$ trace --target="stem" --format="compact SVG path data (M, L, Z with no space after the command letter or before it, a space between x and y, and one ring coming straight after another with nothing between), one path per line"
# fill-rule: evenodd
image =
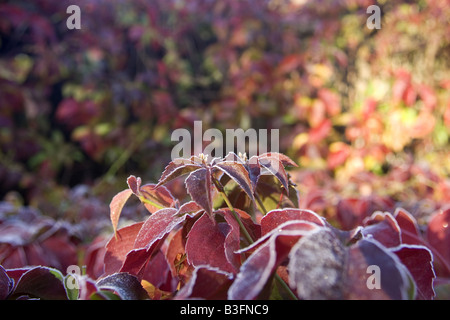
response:
M223 188L218 181L214 178L213 177L213 182L219 192L226 203L228 207L232 213L235 219L238 223L241 231L245 237L247 241L251 244L254 242L252 238L243 224L239 216L235 210L229 199L223 189Z
M254 193L254 196L259 209L263 215L266 215L267 211L261 199L257 193Z
M139 198L141 202L143 202L151 205L159 209L161 209L165 208L165 207L154 202L153 202L150 200L142 196L139 197Z
M278 283L285 291L291 299L292 300L298 300L297 296L295 295L285 281L275 272L274 278Z
M239 216L236 212L234 208L229 199L224 191L223 186L214 178L212 178L213 183L231 211L235 219L238 223L241 231L244 235L249 244L253 244L254 241L246 229L241 220ZM275 272L274 278L285 291L292 300L298 300L297 296L293 292L283 279ZM261 207L260 210L263 209L262 213L265 214L267 213L265 209L259 196L255 195L257 202Z

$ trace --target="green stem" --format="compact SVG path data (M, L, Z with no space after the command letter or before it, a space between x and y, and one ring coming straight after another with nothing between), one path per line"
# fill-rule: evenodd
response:
M253 244L254 241L246 229L241 220L239 216L236 212L219 181L214 178L212 180L216 188L226 203L228 207L232 213L235 219L238 223L241 231L244 235L249 244ZM297 296L293 292L283 279L275 272L274 278L285 291L289 296L293 300L298 300ZM258 204L261 206L260 211L262 208L262 214L266 214L267 212L264 207L260 198L255 194Z
M254 193L254 196L259 209L263 215L266 215L267 211L261 199L258 194Z
M235 219L238 223L241 231L245 237L247 241L251 244L254 242L252 238L243 224L239 216L235 210L229 199L223 189L223 188L218 181L214 178L213 177L213 182L232 213Z
M151 205L159 209L161 209L165 208L165 207L154 202L153 202L150 200L142 196L139 197L139 198L141 202L143 202Z
M295 295L285 281L275 272L274 278L278 283L285 291L287 293L291 300L298 300L297 296Z

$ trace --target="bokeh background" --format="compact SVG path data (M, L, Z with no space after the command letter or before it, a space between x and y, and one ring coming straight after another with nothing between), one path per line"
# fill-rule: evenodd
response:
M375 210L393 210L400 205L413 214L421 224L426 224L431 214L450 205L450 0L392 1L350 0L150 0L27 0L0 1L0 201L0 262L5 268L40 263L62 268L101 249L104 237L111 237L108 205L113 195L126 188L126 178L133 173L145 182L156 182L170 158L172 148L171 133L176 128L192 128L195 120L203 120L203 129L280 129L280 150L300 165L289 172L299 191L301 207L314 210L345 229L350 229ZM77 4L81 10L81 29L69 30L66 25L68 5ZM367 6L377 4L381 10L381 29L367 29ZM134 220L147 215L140 205L130 203L122 216ZM92 275L102 268L98 262L89 264ZM182 194L182 186L175 183L171 187L175 194ZM55 249L65 245L64 253Z

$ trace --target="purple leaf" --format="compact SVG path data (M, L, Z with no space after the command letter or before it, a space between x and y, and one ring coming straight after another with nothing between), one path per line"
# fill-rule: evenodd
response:
M260 165L265 168L280 181L284 188L286 193L288 194L289 192L289 182L287 174L285 170L281 161L275 158L271 157L261 157L261 155L258 159Z
M12 294L14 297L27 296L31 298L37 298L47 300L66 300L68 297L65 289L61 272L56 269L38 266L37 267L33 267L25 271L17 280Z
M281 153L273 152L268 152L270 153L265 153L260 155L259 158L270 158L275 159L279 161L284 165L282 166L289 166L298 167L298 165L291 159L287 156Z
M362 239L349 248L348 254L347 271L347 299L378 300L384 300L388 299L397 300L402 300L410 298L409 295L412 290L409 275L406 268L400 261L398 257L376 241L367 239ZM374 286L379 282L380 288L370 286Z
M6 272L6 271L0 264L0 300L4 300L8 297L12 290L14 285L14 281L10 278Z
M236 182L249 197L250 199L254 200L252 183L250 179L249 174L243 164L229 161L224 161L226 162L221 162L216 164L213 168L217 168L225 173Z
M143 288L138 279L134 276L127 273L115 273L97 281L97 285L99 289L107 289L115 291L119 295L121 299L126 300L135 300L148 299L147 292Z
M246 166L252 186L252 190L255 191L257 186L258 181L261 173L261 169L260 165L258 161L258 157L256 156L252 156L248 161L246 165Z

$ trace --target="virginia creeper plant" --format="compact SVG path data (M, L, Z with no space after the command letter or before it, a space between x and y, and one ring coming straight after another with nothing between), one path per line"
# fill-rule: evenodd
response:
M103 274L96 280L83 272L68 273L65 277L58 269L40 266L6 269L0 266L0 298L85 299L351 299L432 299L435 295L433 284L437 273L441 278L450 275L449 260L440 240L441 226L449 217L449 210L442 212L430 222L430 229L425 237L420 231L416 219L404 209L398 208L393 213L376 211L355 228L343 230L332 225L323 217L310 210L298 208L297 191L284 167L297 165L285 155L277 153L267 153L247 159L245 155L230 153L223 159L210 159L202 154L186 159L176 159L168 163L157 184L143 184L140 178L131 175L127 180L128 188L114 196L109 206L113 232L105 248ZM147 220L119 226L120 216L127 201L133 195L137 197L149 213ZM187 197L176 198L170 190L170 182L183 177ZM47 242L59 233L55 231L41 240Z
M431 251L420 242L411 243L402 239L402 227L416 225L414 218L404 210L398 209L394 214L376 212L359 227L349 231L338 230L313 211L296 208L297 194L284 167L297 165L285 155L277 153L267 153L247 159L245 155L229 153L224 159L209 159L205 155L194 156L189 159L175 159L166 167L157 184L141 185L141 179L133 176L128 177L128 188L115 196L110 205L112 222L115 234L108 244L105 259L105 273L110 276L117 273L129 273L149 287L152 298L262 299L351 299L356 298L429 299L434 296L432 283L435 276ZM138 197L151 214L148 220L117 229L119 217L125 203L132 194ZM185 187L190 199L183 203L173 197L164 184L185 175ZM371 265L379 269L379 278L371 278ZM379 280L378 287L369 282Z

